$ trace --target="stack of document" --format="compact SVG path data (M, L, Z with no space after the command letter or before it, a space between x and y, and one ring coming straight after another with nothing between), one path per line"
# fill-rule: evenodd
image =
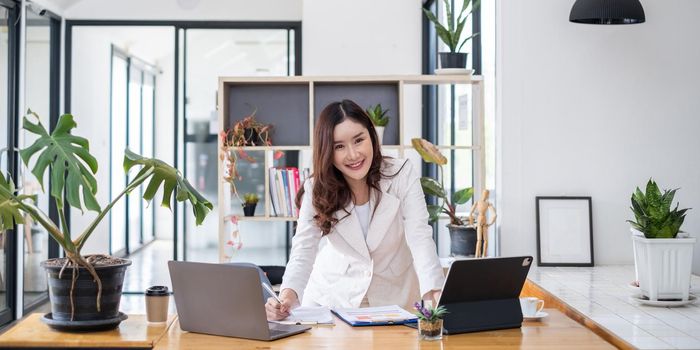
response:
M330 309L324 306L320 306L316 307L299 307L292 310L287 318L279 321L271 321L280 324L305 325L328 324L334 324L333 318Z
M333 312L344 321L352 326L366 326L389 325L409 323L413 323L417 321L417 316L407 311L396 305L389 306L345 309L332 309Z

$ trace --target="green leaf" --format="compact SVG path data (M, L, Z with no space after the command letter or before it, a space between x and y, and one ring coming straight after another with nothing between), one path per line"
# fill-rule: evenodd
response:
M143 195L144 200L150 202L159 188L163 186L163 197L161 205L170 209L172 194L176 193L176 200L180 202L189 201L196 219L196 224L200 225L208 214L213 209L213 205L196 190L182 175L179 171L166 163L160 160L153 158L146 158L139 155L126 149L123 163L125 172L127 172L133 167L139 165L143 166L139 174L145 174L148 170L153 169L153 174L149 182Z
M86 209L99 212L100 208L95 196L97 192L97 183L94 176L98 169L97 161L89 152L89 143L87 139L71 134L71 130L77 126L71 114L65 114L60 117L54 130L50 135L44 127L35 113L28 111L28 115L34 116L37 120L36 124L31 122L25 115L23 119L23 128L39 137L32 145L20 151L20 155L25 165L28 166L33 156L39 155L31 172L39 181L43 189L44 183L43 178L47 168L51 168L51 194L58 202L63 202L64 189L69 204L73 207L83 210L83 204L80 197L81 192Z
M437 220L442 210L442 206L436 205L428 205L427 208L429 215L429 221L432 222Z
M411 141L414 148L421 156L425 162L430 163L434 163L439 165L443 165L447 164L447 158L444 156L442 154L437 147L428 141L420 138L413 138Z
M450 2L448 0L444 0L445 7L447 20L448 24L448 31L452 33L454 29L454 15L450 5Z
M436 196L442 198L446 197L445 191L440 184L435 180L429 177L422 177L420 180L423 190L425 194L430 195Z
M12 229L15 224L20 224L24 223L23 217L14 198L10 194L14 194L15 190L13 182L9 177L6 179L2 173L0 173L0 232L3 232L9 229Z
M473 188L465 188L454 193L452 197L452 202L457 205L462 204L464 204L472 198L473 194Z
M646 186L646 193L644 193L637 187L631 198L631 209L635 217L636 221L628 221L633 227L643 233L648 238L675 238L680 230L685 218L685 214L688 209L678 209L678 203L671 211L671 206L677 190L664 190L663 194L656 183L650 179Z
M433 13L423 8L425 14L428 18L434 25L437 33L441 40L449 47L452 52L456 52L454 50L457 43L453 43L452 40L451 32L440 23L437 19Z
M479 33L475 33L465 39L464 40L458 47L457 50L457 52L459 52L464 44L473 38L479 35Z

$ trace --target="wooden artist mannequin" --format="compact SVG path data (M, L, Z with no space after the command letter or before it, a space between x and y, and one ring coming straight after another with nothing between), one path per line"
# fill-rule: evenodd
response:
M477 238L475 254L475 258L485 257L487 253L488 239L488 227L495 223L497 215L496 211L492 204L488 202L489 192L488 190L483 190L481 199L475 202L471 209L469 216L469 225L473 226L473 215L476 209L477 216L476 220L477 228ZM487 213L489 208L492 210L493 214L491 221L487 223ZM483 249L482 246L482 240L483 242Z

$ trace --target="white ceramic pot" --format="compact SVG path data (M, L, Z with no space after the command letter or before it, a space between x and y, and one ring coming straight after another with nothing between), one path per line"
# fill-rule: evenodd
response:
M385 127L375 126L376 134L377 132L378 140L380 145L383 144L383 139Z
M696 238L688 238L649 239L638 235L634 231L632 236L635 264L635 269L642 294L655 302L660 299L681 299L687 302L689 294L693 250Z

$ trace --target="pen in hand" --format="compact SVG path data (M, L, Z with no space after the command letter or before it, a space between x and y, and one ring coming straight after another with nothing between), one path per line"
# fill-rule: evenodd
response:
M270 295L279 303L280 307L280 311L285 312L289 312L288 306L284 305L282 301L272 289L270 286L265 283L261 283L262 286L265 291Z
M282 304L282 302L274 291L270 286L265 283L261 283L261 284L265 291L275 299L278 303Z

